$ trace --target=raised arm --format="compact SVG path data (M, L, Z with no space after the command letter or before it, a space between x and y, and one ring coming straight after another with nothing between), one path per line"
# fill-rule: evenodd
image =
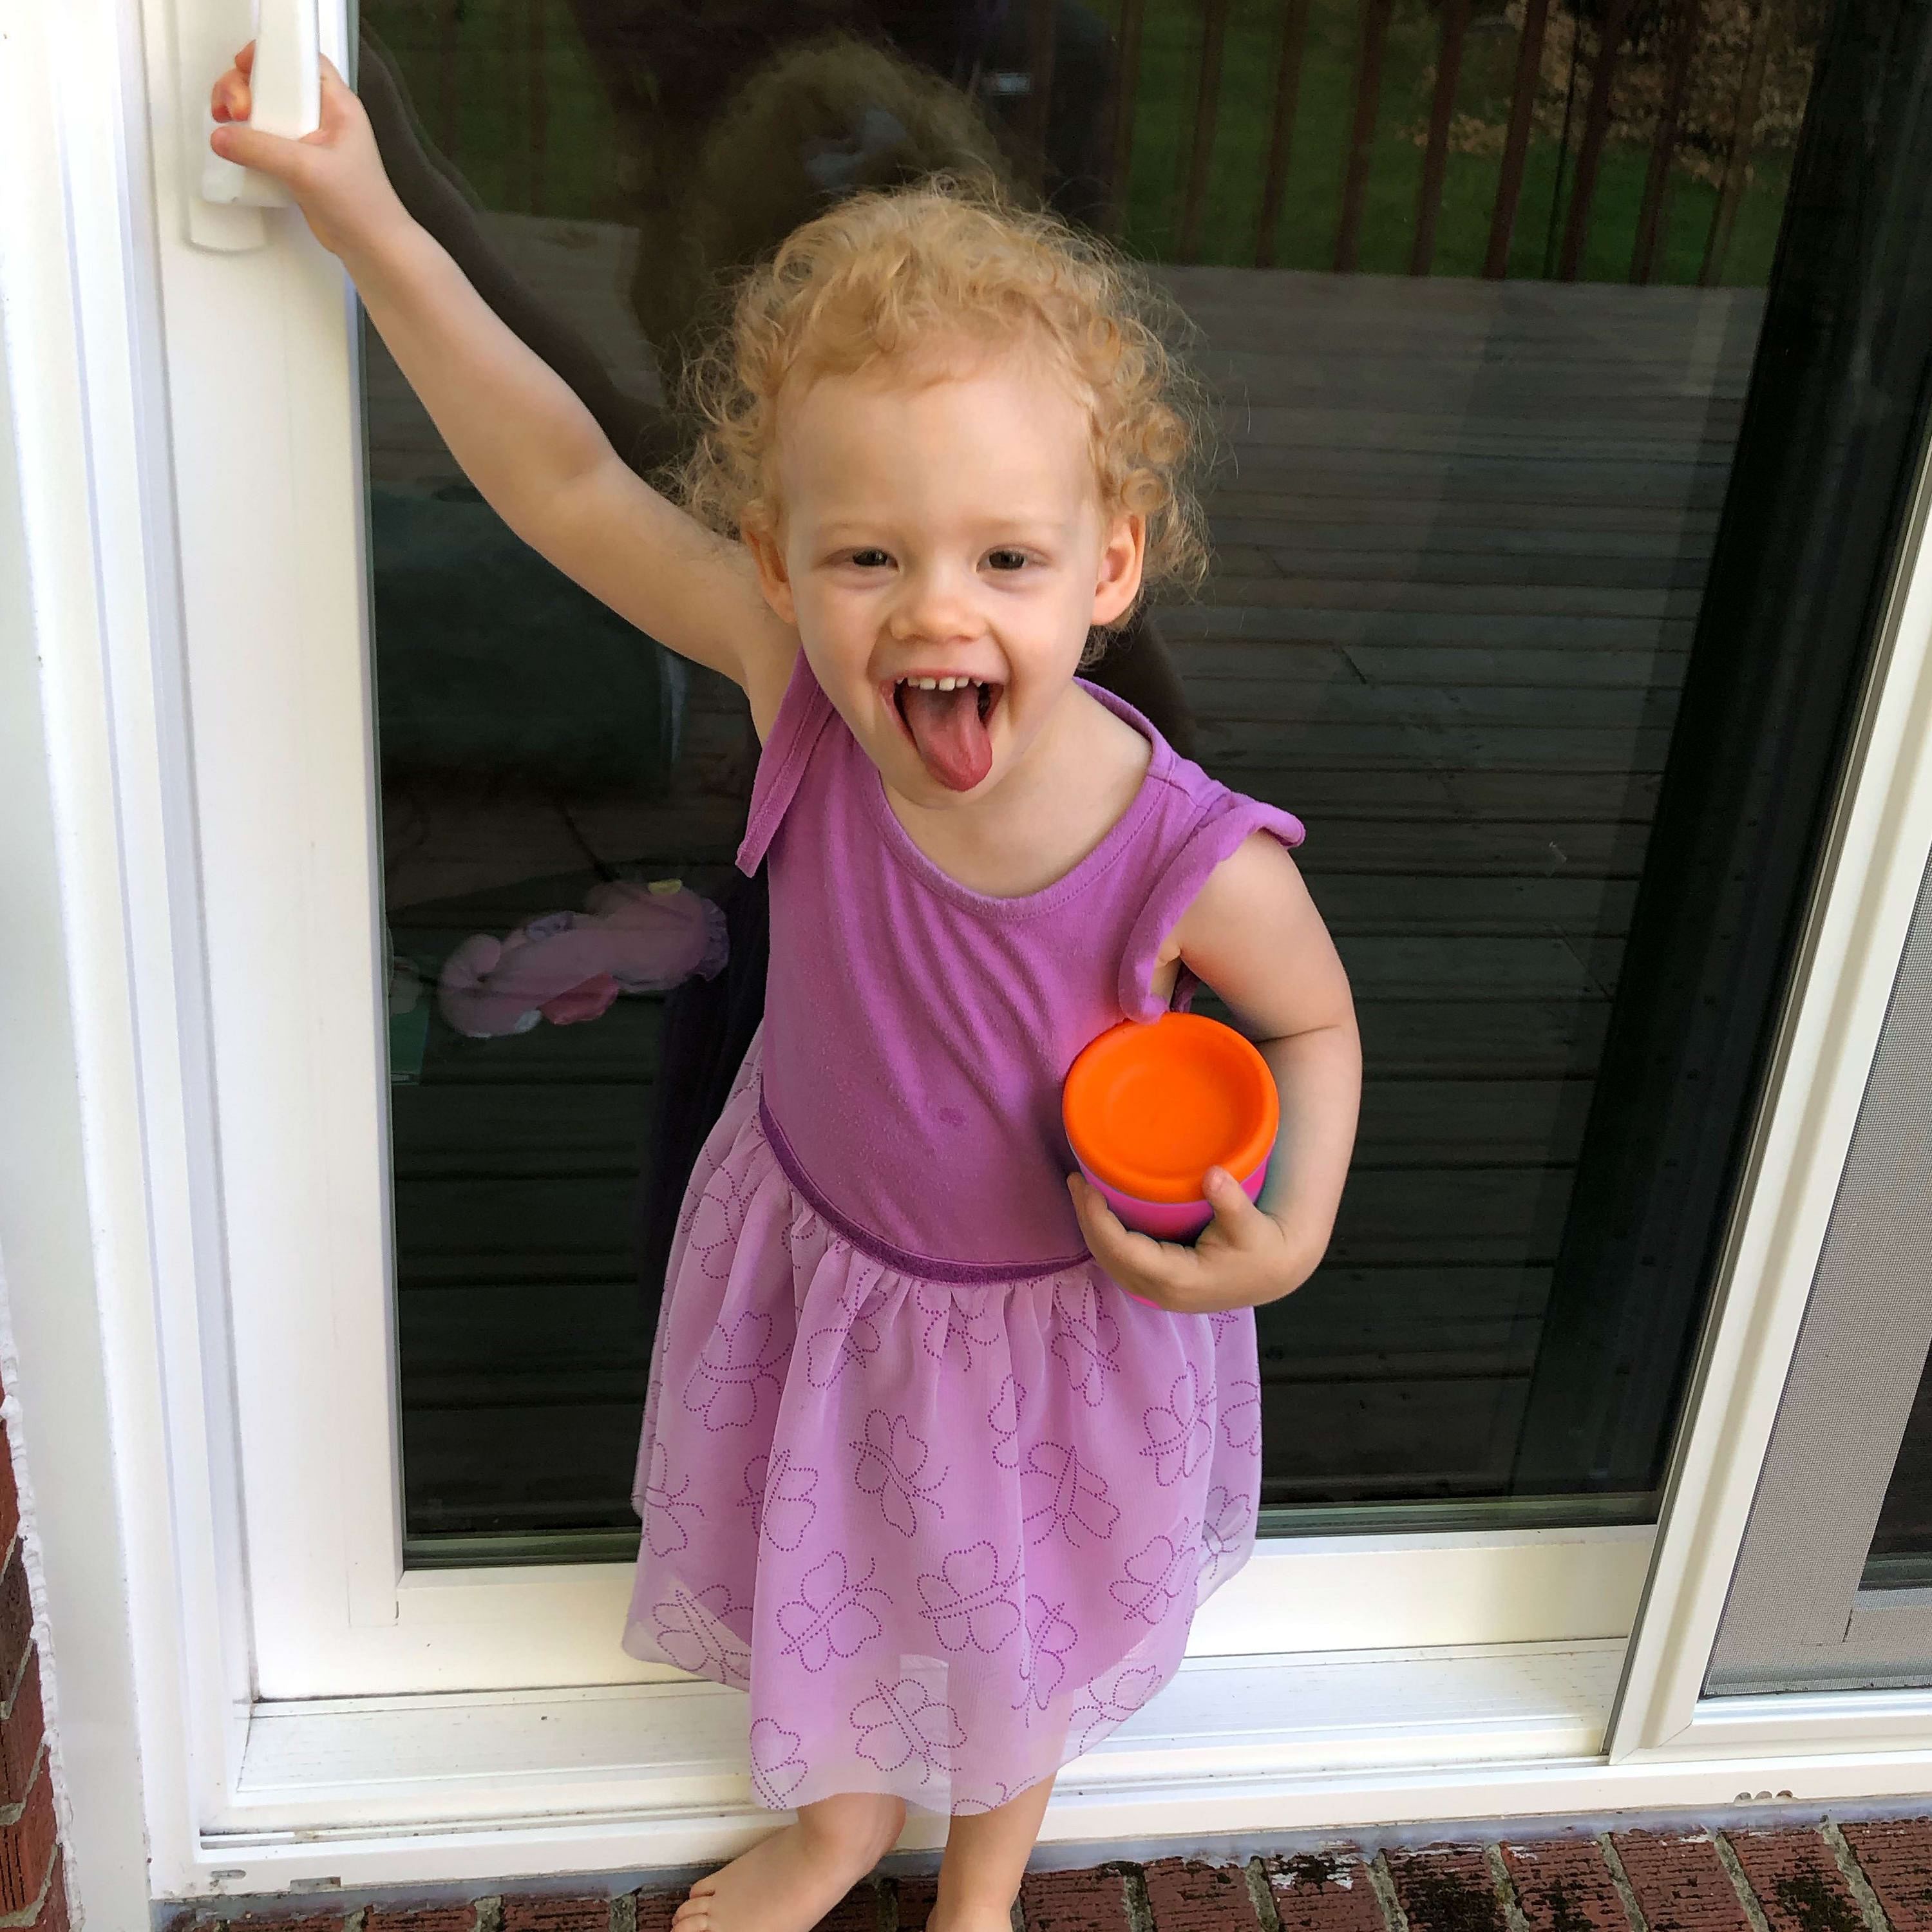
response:
M315 134L290 142L238 124L248 115L250 49L214 87L215 152L285 183L320 242L344 262L378 332L466 475L507 524L547 560L670 649L730 676L746 691L761 728L774 712L797 646L795 635L766 605L742 549L704 528L638 477L618 456L584 403L490 310L440 243L410 216L389 183L365 112L333 68L324 62L321 125Z

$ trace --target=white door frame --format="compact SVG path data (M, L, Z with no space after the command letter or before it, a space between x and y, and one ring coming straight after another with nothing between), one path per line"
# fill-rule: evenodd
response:
M207 1250L196 1286L202 1326L227 1340L232 1370L170 1407L201 1458L232 1437L240 1470L255 1694L273 1700L676 1681L619 1652L627 1568L613 1564L405 1571L402 1562L376 836L352 296L339 268L287 211L269 216L268 245L240 252L196 246L190 235L206 119L196 73L220 66L247 12L239 0L149 0L147 46L158 222L155 240L180 557L181 638L194 764L160 768L160 812L188 830L172 874L178 906L192 862L200 888L198 969L205 975L206 1114L183 1154L221 1204L222 1245ZM1648 1556L1642 1534L1588 1528L1386 1539L1313 1539L1274 1546L1217 1596L1196 1628L1194 1654L1593 1637L1625 1631ZM340 62L347 25L339 1L324 5L324 43ZM246 434L228 428L237 393L251 398Z
M1615 1761L1776 1748L1819 1736L1911 1744L1932 1742L1932 1692L1848 1693L1705 1699L1702 1688L1916 902L1932 849L1932 558L1927 542L1932 466L1919 477L1859 718L1774 1058L1771 1098L1759 1122L1742 1198L1720 1268L1716 1309L1692 1382L1689 1419L1667 1484L1658 1550L1609 1746Z
M352 1874L367 1882L623 1867L717 1855L755 1828L738 1770L716 1744L719 1693L680 1684L305 1700L300 1708L265 1697L308 1642L406 1660L426 1618L476 1665L530 1576L398 1588L392 1420L386 1291L371 1294L366 1258L386 1248L370 771L362 665L340 646L363 622L347 304L334 264L294 234L251 256L189 254L176 61L202 0L148 0L138 20L109 0L79 0L23 21L1 79L0 277L58 880L69 1010L62 1018L86 1148L94 1326L71 1318L75 1282L17 1269L10 1286L28 1382L29 1448L50 1470L100 1466L112 1430L114 1510L67 1498L44 1529L58 1670L132 1658L135 1714L76 1749L69 1776L93 1852L78 1882L124 1883L130 1838L146 1834L156 1893L178 1896ZM1625 1585L1641 1567L1643 1541L1564 1533L1354 1546L1349 1562L1384 1596L1464 1569L1476 1617L1491 1555L1598 1580L1600 1628L1560 1640L1472 1647L1445 1621L1431 1650L1278 1659L1206 1656L1069 1787L1048 1828L1061 1840L1724 1802L1766 1779L1820 1800L1927 1788L1932 1728L1910 1696L1740 1700L1707 1714L1695 1695L1932 825L1932 592L1922 562L1894 614L1862 741L1864 779L1841 812L1724 1287L1606 1760ZM351 1396L317 1424L256 1375L232 1401L236 1363L334 1361ZM312 1140L313 1166L251 1173L251 1136L284 1131L262 1100L273 1082ZM1268 1691L1347 1684L1372 1718L1312 1733ZM310 755L276 770L246 755L258 723L299 718ZM185 458L176 431L220 412L222 469ZM94 1363L106 1405L32 1405ZM1306 1544L1269 1552L1262 1563L1346 1568ZM258 1440L286 1459L270 1500L252 1457ZM316 1216L326 1240L290 1255L290 1216ZM26 1103L0 1130L10 1160L32 1136ZM686 1708L682 1757L645 1760ZM119 1802L138 1743L142 1816ZM413 1780L377 1776L406 1747L420 1754ZM1232 1624L1209 1648L1238 1654L1258 1640ZM246 302L266 305L275 329L235 326ZM256 1647L264 1600L292 1619ZM245 1482L234 1448L236 1414L252 1455Z

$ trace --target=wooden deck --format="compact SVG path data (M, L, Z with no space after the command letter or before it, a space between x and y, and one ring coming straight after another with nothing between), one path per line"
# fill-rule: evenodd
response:
M1333 1252L1315 1281L1262 1318L1269 1500L1484 1496L1504 1488L1557 1237L1741 407L1762 298L1758 292L1395 280L1230 270L1173 270L1170 285L1202 332L1198 359L1224 402L1228 458L1211 496L1216 571L1198 603L1166 612L1210 771L1306 818L1303 868L1344 952L1361 1010L1370 1075L1360 1145ZM405 1425L413 1528L622 1523L649 1336L628 1262L628 1217L652 1075L655 1006L639 1001L594 1026L484 1044L437 1039L422 1086L398 1090L396 1117ZM602 861L702 877L729 856L742 777L743 726L727 692L698 680L676 791L661 805L412 795L387 856L398 944L433 952L444 935L503 925L580 890L586 845ZM649 362L618 303L613 232L510 220L509 243L640 382ZM373 459L380 476L432 478L447 461L380 369L371 374Z

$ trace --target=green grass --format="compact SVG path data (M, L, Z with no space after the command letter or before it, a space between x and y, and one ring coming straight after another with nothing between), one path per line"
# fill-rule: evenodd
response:
M540 194L533 197L526 0L458 0L455 28L457 113L453 129L444 124L436 14L416 0L364 0L364 17L396 53L424 123L452 154L486 206L595 220L621 213L613 180L617 130L563 0L546 8L543 45L548 121ZM1360 0L1312 0L1293 151L1274 258L1280 266L1319 270L1332 268L1360 36ZM1198 73L1201 10L1198 0L1149 0L1145 19L1124 243L1150 261L1173 259ZM1280 28L1280 0L1235 0L1222 67L1216 141L1198 260L1236 266L1253 263ZM1437 24L1427 0L1395 0L1358 258L1364 272L1407 272L1423 160L1413 131L1426 122ZM1627 278L1648 156L1644 148L1611 144L1603 157L1582 271L1586 280ZM1454 277L1480 273L1500 170L1498 158L1451 154L1446 172L1433 272ZM1761 286L1768 280L1788 179L1789 154L1762 153L1740 205L1722 280L1729 285ZM1560 160L1556 142L1541 136L1532 142L1510 255L1511 274L1538 278L1554 256L1551 220ZM1655 280L1696 281L1717 194L1679 169L1674 172ZM1486 28L1480 18L1468 34L1457 110L1498 124L1506 116L1516 56L1515 33ZM1579 100L1564 177L1566 194L1582 112Z
M1361 26L1358 0L1312 0L1293 147L1274 258L1280 266L1324 270L1333 267ZM1151 260L1171 259L1176 245L1199 62L1199 8L1188 0L1151 0L1146 14L1125 238L1132 251ZM1198 259L1235 266L1253 262L1280 36L1280 0L1237 0L1228 25L1213 168ZM1383 82L1359 244L1359 268L1367 272L1407 272L1424 158L1411 132L1427 122L1436 44L1436 16L1424 0L1396 0L1384 54ZM1603 156L1581 272L1587 280L1627 278L1648 158L1646 148L1610 145ZM1433 272L1462 277L1480 273L1500 171L1499 158L1452 154L1448 159ZM1723 278L1726 284L1761 286L1768 280L1790 169L1787 154L1763 154L1739 207ZM1716 191L1674 170L1655 280L1695 282L1716 201ZM1531 144L1509 264L1512 275L1544 274L1558 170L1558 144L1544 137ZM1468 36L1456 109L1499 125L1506 117L1517 48L1515 34L1476 27ZM1582 115L1579 100L1565 179L1566 195Z
M380 38L400 68L418 116L434 141L455 162L484 207L590 220L619 218L622 205L613 181L618 135L614 118L565 0L553 0L544 8L542 68L548 130L539 170L533 170L531 74L526 0L454 0L454 121L446 119L439 18L442 9L416 0L362 0L361 20Z

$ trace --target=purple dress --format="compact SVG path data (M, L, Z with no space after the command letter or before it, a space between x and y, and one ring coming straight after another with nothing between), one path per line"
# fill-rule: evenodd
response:
M740 866L769 863L772 936L765 1024L693 1173L670 1267L644 1418L634 1496L644 1532L626 1648L749 1691L751 1769L760 1802L780 1808L845 1792L886 1792L937 1812L985 1810L1054 1772L1142 1706L1176 1670L1196 1606L1244 1562L1254 1537L1262 1424L1252 1311L1178 1316L1126 1296L1090 1259L1067 1196L1058 1088L1078 1050L1121 1018L1153 1018L1163 1007L1150 983L1160 946L1214 868L1256 830L1298 844L1298 821L1214 782L1109 693L1091 694L1149 736L1152 761L1134 801L1094 850L1053 885L1018 898L992 898L963 886L924 857L891 811L878 774L800 658L761 758Z

